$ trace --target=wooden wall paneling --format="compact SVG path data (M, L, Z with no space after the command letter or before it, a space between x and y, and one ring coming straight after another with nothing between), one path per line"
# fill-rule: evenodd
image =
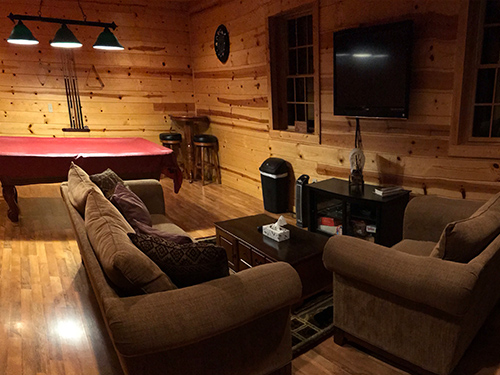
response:
M108 91L137 91L141 92L169 90L170 91L185 91L192 92L192 83L191 78L173 79L153 78L113 77L103 78L104 84L103 90L96 88L91 88L96 91L104 91L104 87ZM47 77L43 85L40 84L40 77L34 75L16 74L16 76L10 75L2 77L2 86L8 86L22 89L30 87L42 87L46 89L54 89L59 90L64 88L64 81L63 77ZM79 84L85 89L85 80L79 80Z
M221 177L224 185L229 187L240 191L250 195L254 197L262 199L262 193L260 180L255 179L251 179L241 174L242 173L235 172L225 167L221 167Z
M219 78L224 79L232 79L251 78L255 79L267 77L267 64L262 64L249 67L230 67L223 69L209 70L205 70L195 71L193 74L193 78L195 78L195 85L198 80L205 79L215 79Z
M244 78L235 79L230 78L226 79L205 79L197 81L194 86L197 93L216 95L219 94L246 95L247 97L251 95L258 96L267 95L267 83L265 79L261 78L257 79L252 78L242 79Z
M189 101L192 100L192 93L188 92L179 92L174 96L170 93L160 91L154 92L147 92L131 91L127 92L113 91L99 91L86 89L88 90L80 90L80 94L82 102L92 101L94 103L98 103L104 107L110 103L136 103L140 104L147 103L157 104L158 105L163 104L166 108L158 107L154 111L165 110L179 111L176 104L183 104L190 108L195 104ZM62 100L67 101L63 92L61 96L60 89L49 90L41 89L21 89L3 88L0 84L0 98L4 98L10 103L14 103L18 100L32 100L35 102L41 99L47 102L53 102Z
M419 121L408 121L386 120L367 120L362 121L362 133L385 133L390 136L392 134L410 134L424 136L430 136L447 137L449 133L449 127L448 123L441 124L437 124L430 122L426 122L427 118L425 120ZM341 132L353 134L355 127L354 120L346 123L346 122L333 116L330 116L322 122L324 133L337 133ZM329 115L326 113L325 117Z
M448 147L446 138L442 139L435 137L431 138L423 136L419 136L413 135L409 136L405 135L396 135L389 137L385 134L362 134L363 145L366 150L384 152L390 151L399 154L422 156L428 155L439 156L447 156ZM323 138L325 145L333 145L336 147L340 147L352 149L354 146L354 134L324 133Z
M268 102L267 96L253 95L244 95L230 94L230 95L222 93L221 95L206 93L197 93L197 102L201 102L206 106L216 106L222 104L233 106L237 106L253 108L267 108Z
M321 106L322 145L301 142L297 144L296 137L272 136L260 127L260 119L272 117L270 111L266 116L259 105L249 106L257 98L266 98L269 91L267 64L258 62L269 53L261 44L268 36L261 33L266 24L266 17L290 10L307 2L303 0L281 2L277 0L230 2L208 1L198 4L190 4L190 29L193 76L193 87L197 112L208 115L212 123L210 130L225 142L221 148L221 164L228 184L254 194L259 191L260 182L253 178L252 172L258 164L257 159L268 154L266 149L253 149L251 143L237 142L240 132L245 132L245 140L252 138L268 146L270 155L284 158L290 162L296 171L322 179L334 176L347 178L349 171L348 155L354 144L354 120L333 115L333 31L356 26L396 21L409 18L415 21L415 43L413 57L412 90L410 96L410 117L407 121L361 120L361 126L367 162L366 168L367 180L377 182L384 173L395 181L399 181L422 192L421 185L428 178L430 191L445 195L457 196L457 186L463 179L470 190L477 186L482 195L496 188L497 168L493 164L472 159L457 160L448 158L448 142L453 109L455 68L452 63L457 52L458 0L431 2L423 0L409 1L321 0L319 4L320 64L321 88L319 102ZM228 63L222 65L215 57L213 51L213 33L220 22L226 24L230 32L232 51ZM255 77L245 77L241 75L254 74L249 69L259 69ZM248 69L238 75L238 70Z
M79 27L70 27L85 46L75 52L75 57L84 118L92 131L88 134L65 134L60 129L68 126L68 118L59 51L48 45L58 26L36 22L26 22L29 28L40 41L39 45L31 47L15 46L3 42L0 46L0 110L5 115L0 117L0 134L20 135L71 136L139 136L158 142L158 133L170 127L169 113L183 114L194 111L193 87L189 41L190 37L187 4L179 2L164 2L155 0L146 2L125 0L118 3L98 3L83 0L81 4L88 20L115 21L118 25L115 34L126 50L120 52L106 52L93 50L92 45L100 32L99 28ZM72 1L59 1L42 5L42 16L80 19L82 14ZM0 9L7 12L34 14L38 13L39 1L22 0L18 2L8 1L1 3ZM7 20L0 24L0 32L8 36L13 24ZM35 103L33 109L29 109L29 102ZM48 111L48 103L52 104L52 112ZM96 72L104 86L97 79Z
M153 51L130 50L107 52L92 50L79 50L75 52L77 68L90 69L92 65L96 66L99 73L105 72L109 74L113 73L113 68L118 67L125 67L130 70L125 73L133 73L133 70L160 69L165 73L169 69L180 72L184 75L183 69L187 69L190 73L190 56L176 55L169 56L165 50ZM47 46L34 46L28 47L24 46L22 50L19 50L20 47L9 45L5 47L0 47L0 52L3 57L0 63L0 69L2 69L2 73L16 73L18 68L22 68L21 64L30 63L48 65L53 65L60 68L61 64L61 60L60 55L57 50L53 51L40 48ZM7 70L12 67L16 70ZM24 48L31 48L25 51ZM10 34L10 30L5 33ZM90 44L95 43L92 40Z

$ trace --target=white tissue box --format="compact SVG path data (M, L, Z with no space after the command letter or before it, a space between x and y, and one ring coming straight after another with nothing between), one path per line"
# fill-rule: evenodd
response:
M278 242L285 241L283 240L288 240L290 237L290 231L282 226L279 230L272 229L271 227L272 223L268 225L264 225L262 228L262 233L266 236Z

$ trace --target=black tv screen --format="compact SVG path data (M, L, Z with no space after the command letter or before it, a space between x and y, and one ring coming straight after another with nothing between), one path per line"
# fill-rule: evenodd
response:
M334 33L334 114L357 117L408 118L409 89L411 69L410 65L412 49L412 34L413 24L411 20L395 23L344 30Z

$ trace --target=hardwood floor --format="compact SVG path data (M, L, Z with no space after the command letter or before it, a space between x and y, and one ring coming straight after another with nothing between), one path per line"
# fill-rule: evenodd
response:
M0 198L0 375L86 374L122 375L120 366L104 327L98 307L80 259L79 252L65 208L60 197L58 184L25 186L18 189L22 220L16 225L6 219L7 206L4 200ZM174 195L171 180L161 180L164 186L167 214L175 222L196 237L204 237L216 234L212 222L264 212L263 206L260 200L220 185L208 185L202 188L198 182L191 184L185 183L179 194ZM340 348L330 339L293 361L294 375L361 374L401 375L408 373L349 345ZM500 374L500 308L496 308L453 374L457 375L474 374L487 375ZM294 221L289 213L286 218L290 223Z

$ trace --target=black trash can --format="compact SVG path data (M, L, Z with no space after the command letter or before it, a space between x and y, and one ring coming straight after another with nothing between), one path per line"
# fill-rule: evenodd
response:
M285 160L278 158L267 158L259 168L260 169L263 197L265 210L274 213L282 213L287 211L288 205L288 168L287 163Z

